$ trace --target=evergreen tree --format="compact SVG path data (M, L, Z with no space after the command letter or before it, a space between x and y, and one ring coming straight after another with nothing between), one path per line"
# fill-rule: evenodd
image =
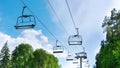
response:
M8 68L9 66L8 67L10 55L9 53L9 49L7 45L7 41L1 50L0 55L0 68Z

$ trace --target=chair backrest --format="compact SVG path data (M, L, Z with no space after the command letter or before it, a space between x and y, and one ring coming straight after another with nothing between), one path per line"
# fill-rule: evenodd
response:
M59 43L58 45L58 40L56 40L56 46L53 47L53 53L63 53L64 51L63 45L62 47Z
M22 15L17 18L17 21L15 26L13 26L17 29L23 29L34 28L36 24L36 20L34 15L32 15L24 14L25 8L26 8L28 7L24 6L22 11Z
M68 44L71 45L82 45L82 37L79 35L73 35L69 36L68 40Z

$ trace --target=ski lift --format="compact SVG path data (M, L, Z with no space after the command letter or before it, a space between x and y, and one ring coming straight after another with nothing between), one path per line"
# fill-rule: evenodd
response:
M78 64L78 61L74 61L73 64Z
M78 59L75 59L73 62L73 64L78 64L78 62L79 64Z
M76 27L77 33L78 34L69 36L68 40L68 44L71 45L82 45L82 39L81 35L79 35L78 27L77 29Z
M84 65L84 66L89 68L91 66L89 65L91 64L87 63L85 64Z
M88 63L90 61L88 59L84 59L82 62L84 63Z
M25 8L27 8L27 6L24 6L22 11L22 15L17 18L17 22L15 26L13 26L17 29L23 29L34 28L36 24L35 16L33 15L24 14Z
M87 59L87 56L86 52L79 52L81 53L76 53L76 57L74 57L78 59L81 58Z
M73 61L72 55L67 55L69 56L65 59L68 61Z
M73 59L72 55L68 52L68 57L67 55L66 61L73 61Z
M59 43L58 45L58 40L56 40L56 46L53 47L53 53L63 53L64 49Z

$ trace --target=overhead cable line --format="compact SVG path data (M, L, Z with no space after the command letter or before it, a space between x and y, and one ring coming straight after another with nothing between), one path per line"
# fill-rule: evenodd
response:
M75 31L77 27L76 26L73 16L71 11L67 0L65 0L68 10L70 14L70 16L74 25Z
M30 12L31 14L35 16L35 17L38 21L41 25L42 23L42 25L51 35L51 37L52 35L54 39L57 40L62 44L63 43L59 40L57 38L45 25L44 24L34 13L24 2L23 0L20 0L23 5L27 7L27 8ZM67 51L68 49L64 46ZM57 14L56 13L56 15L57 15Z
M69 5L68 0L65 0L68 10L70 14L71 19L75 29L77 32L77 34L69 37L69 39L68 40L70 41L68 41L69 45L82 45L82 38L79 34L79 30L78 29L80 28L77 28L76 24L74 19ZM73 38L77 38L81 40L75 41L78 42L79 41L81 43L76 43L78 44L71 43L73 39ZM79 48L77 47L76 47L77 49ZM78 37L76 37L76 36L77 36Z
M27 8L32 14L33 15L35 16L39 23L41 23L46 30L51 34L51 37L52 35L54 39L57 40L62 44L63 43L59 40L57 38L45 25L44 24L32 11L24 2L23 0L20 0L24 6L27 6ZM66 50L68 50L67 47Z
M31 14L35 16L39 23L41 23L46 30L53 36L55 40L58 40L56 36L46 27L43 23L32 11L24 2L23 0L20 0L23 5L26 6L27 6L27 8L31 13Z
M54 8L50 2L50 0L47 1L49 5L54 13L59 22L65 31L67 35L69 35L67 31L61 21L59 17Z

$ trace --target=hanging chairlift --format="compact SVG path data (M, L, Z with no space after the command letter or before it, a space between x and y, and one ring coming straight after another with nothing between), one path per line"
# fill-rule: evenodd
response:
M74 61L73 64L78 64L78 61Z
M79 52L81 53L76 53L76 57L74 57L78 59L81 58L87 59L87 56L86 52Z
M53 53L63 53L64 49L59 43L58 45L58 40L56 40L56 46L53 47Z
M78 59L75 59L73 62L73 64L78 64L78 62L79 64Z
M66 57L66 61L73 61L74 60L71 54L69 53L71 52L68 52L68 56Z
M83 62L85 67L90 67L89 62L89 60L87 59L83 59L85 60L81 62Z
M84 59L82 62L84 63L88 63L90 61L88 59Z
M69 56L65 59L68 61L73 61L72 55L67 55Z
M77 33L78 34L69 36L68 40L68 44L71 45L82 45L82 39L81 35L79 35L78 27L77 29L76 27Z
M86 65L87 64L89 64L89 60L88 59L84 59L82 62Z
M84 66L89 68L90 66L90 64L88 63L86 64L84 64Z
M24 14L25 8L27 8L27 6L24 6L22 11L22 15L17 18L17 22L15 26L13 26L17 29L23 29L34 28L36 24L35 16L34 15L30 15Z

